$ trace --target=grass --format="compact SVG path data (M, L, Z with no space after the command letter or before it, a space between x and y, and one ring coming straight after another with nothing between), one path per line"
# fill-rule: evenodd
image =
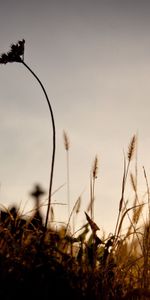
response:
M96 155L90 175L90 202L85 213L86 221L84 225L76 232L70 230L70 223L71 217L76 218L79 212L81 204L81 195L77 200L73 207L72 211L70 211L70 186L69 163L69 142L68 137L64 131L64 143L67 156L67 194L66 198L68 207L68 220L67 225L59 226L57 230L52 227L52 221L48 227L49 211L51 214L51 222L54 217L53 207L51 203L52 185L55 154L55 126L53 114L48 97L41 82L35 74L24 62L24 39L11 47L11 51L6 54L2 54L0 58L0 64L5 64L9 62L18 62L23 64L39 82L43 90L47 100L51 114L53 129L53 149L50 176L49 197L48 206L45 224L44 225L40 212L40 206L37 207L32 217L28 220L24 219L15 207L6 210L2 210L0 214L0 299L6 300L13 299L44 299L42 300L66 298L64 299L99 300L112 300L135 299L139 300L150 299L150 197L149 186L145 168L143 170L146 186L146 192L147 198L146 203L138 197L137 174L137 160L136 156L137 142L137 135L133 136L129 144L127 155L124 154L124 166L121 191L121 197L119 202L118 213L114 234L106 236L103 234L99 237L99 226L95 223L94 216L95 189L98 167L98 159ZM129 179L134 195L133 200L130 206L126 199L125 194L126 189ZM135 155L135 167L134 172L129 171ZM123 229L124 222L127 217L129 224L125 232ZM143 208L148 211L148 215L144 218Z
M36 210L31 219L27 220L23 219L18 209L12 208L6 211L1 211L0 226L0 293L1 299L9 299L13 297L16 299L26 299L29 295L33 299L58 299L63 297L75 299L102 299L106 300L133 299L150 299L150 230L149 207L149 188L145 168L144 175L146 181L147 197L146 203L140 202L137 190L136 179L132 172L129 177L131 159L136 148L135 135L131 140L127 156L127 164L124 156L124 170L123 174L121 198L119 205L115 231L114 235L102 236L100 237L98 233L99 229L98 225L94 222L93 214L85 212L86 221L84 226L75 233L71 233L68 229L69 223L65 226L59 226L58 230L54 230L51 226L46 229L42 223L38 223L38 215ZM125 190L129 178L134 194L133 203L129 208L125 198ZM79 212L81 199L79 197L72 210L71 215ZM123 229L123 224L126 217L129 219L129 225L125 232ZM148 207L148 216L144 220L143 208ZM92 204L94 193L90 200L90 204ZM96 159L96 168L94 163L94 167L97 171L97 157ZM94 172L93 179L96 178Z

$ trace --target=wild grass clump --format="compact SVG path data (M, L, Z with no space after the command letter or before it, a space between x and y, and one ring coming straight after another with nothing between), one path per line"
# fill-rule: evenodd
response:
M125 188L128 181L129 168L129 164L133 156L128 153L127 158L128 163L126 166L126 160L124 156L124 169L122 185L121 199L119 205L115 233L107 236L100 236L99 232L100 228L94 221L91 215L85 212L85 224L79 229L77 233L72 233L68 229L69 223L65 226L60 226L57 230L49 226L46 231L43 223L40 218L40 207L37 206L33 215L30 219L25 219L19 214L19 210L14 207L7 210L1 210L0 221L0 295L2 299L9 299L13 297L16 299L25 299L30 295L33 299L48 299L52 296L53 299L58 299L64 297L75 299L101 299L105 300L134 299L149 299L150 295L150 225L149 217L144 220L143 208L149 205L149 202L140 201L138 195L136 181L132 172L129 177L134 194L132 203L129 207L125 197ZM79 197L76 202L71 213L78 213L82 199ZM125 232L123 229L125 218L128 218L129 224ZM148 179L145 184L148 191ZM145 170L144 177L147 178ZM93 167L93 170L98 168Z
M0 60L0 64L6 64L10 62L18 62L23 64L32 74L40 84L46 97L51 116L53 131L53 146L51 166L48 205L45 224L40 211L39 196L44 193L37 185L32 195L36 200L36 207L33 215L28 219L23 218L18 209L14 206L9 209L0 211L0 299L6 300L15 299L44 299L42 300L66 298L64 299L95 300L130 300L134 299L139 300L150 299L150 197L149 186L145 168L143 168L146 185L146 190L147 200L141 199L138 194L137 175L137 136L133 136L129 144L127 155L124 154L124 165L120 199L118 207L118 213L114 233L107 236L101 233L99 226L95 223L94 216L95 190L96 179L98 174L98 158L96 155L90 175L90 199L87 211L84 212L85 218L85 224L75 232L71 230L70 221L72 217L76 218L81 208L81 194L71 210L70 203L69 147L70 145L66 132L64 132L64 143L67 156L67 197L68 218L66 226L53 227L54 213L53 207L51 202L53 177L55 154L55 126L53 112L46 92L41 82L34 72L30 69L24 61L24 47L25 41L23 40L17 43L12 45L10 51L1 55ZM133 199L126 199L126 188L129 181L133 192ZM135 164L134 173L131 169L131 163L135 158ZM126 219L128 219L128 225L124 231L124 224ZM145 218L144 210L149 211ZM48 222L50 212L51 215L50 222Z

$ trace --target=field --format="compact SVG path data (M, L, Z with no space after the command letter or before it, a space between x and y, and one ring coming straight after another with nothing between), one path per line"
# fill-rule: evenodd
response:
M127 157L124 162L124 171L122 183L122 193L119 205L117 222L115 231L113 235L98 237L99 226L93 221L94 201L94 185L97 174L98 162L96 157L91 174L91 199L89 205L88 212L85 212L87 223L76 233L72 233L69 224L72 215L76 216L80 209L80 198L75 204L67 225L55 230L50 226L45 227L40 213L40 208L36 207L32 217L24 220L15 207L5 211L1 211L0 236L0 293L1 299L9 299L13 297L16 299L25 299L30 296L33 299L58 299L63 297L74 299L150 299L150 224L149 219L150 207L149 190L147 177L144 169L145 180L147 185L147 199L146 203L139 201L136 182L136 174L130 173L132 187L135 195L132 206L128 207L124 197L125 189L130 167L130 163L135 153L136 143L136 136L133 136L129 145ZM126 232L122 232L123 223L126 216L128 216L130 224ZM146 205L148 213L144 221L143 209Z
M51 202L54 164L55 160L55 125L53 113L49 100L44 87L39 79L36 75L27 65L24 61L24 47L25 39L16 44L12 44L11 49L7 54L2 54L0 60L0 64L12 63L13 62L22 63L32 74L36 78L42 89L45 95L50 112L53 130L53 147L50 178L49 194L46 218L44 225L40 210L39 197L41 192L39 187L36 187L36 191L33 195L36 199L37 204L34 212L31 218L24 219L20 213L18 208L14 207L7 210L1 210L0 219L0 299L28 299L58 299L62 298L69 299L109 300L134 299L150 299L150 194L147 176L145 169L143 168L146 190L144 199L139 198L138 194L137 179L137 163L135 158L135 165L134 172L130 171L131 162L136 154L136 146L137 138L135 134L131 140L128 147L127 155L124 155L124 167L121 191L121 196L115 230L113 234L106 236L105 235L99 236L99 226L95 223L94 218L95 187L98 167L98 159L96 156L92 169L90 187L90 202L85 213L86 219L84 226L74 233L70 225L70 221L73 216L74 220L80 210L80 197L75 204L72 211L70 211L69 186L69 162L68 158L69 146L67 135L64 132L64 142L67 155L67 186L68 188L66 197L68 206L68 223L64 226L60 226L57 230L52 226L53 216L53 207ZM132 205L129 206L125 196L128 179L130 180L134 195ZM124 220L127 217L129 221L129 225L125 232L123 229Z

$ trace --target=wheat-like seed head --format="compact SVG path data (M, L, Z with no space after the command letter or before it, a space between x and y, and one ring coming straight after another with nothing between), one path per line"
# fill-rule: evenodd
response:
M137 138L135 134L132 138L128 148L128 161L130 162L132 159L133 158L136 146L136 144Z
M70 142L69 144L69 139L67 134L64 130L63 132L63 136L65 149L67 151L69 150Z
M142 205L137 207L133 210L133 215L132 220L133 224L137 224L139 220L143 207Z
M92 170L92 174L94 179L98 178L97 177L98 171L98 158L96 155L95 157Z

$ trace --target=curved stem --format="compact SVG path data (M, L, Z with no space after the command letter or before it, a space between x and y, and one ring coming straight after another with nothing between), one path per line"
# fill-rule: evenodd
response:
M31 70L29 66L22 60L21 62L31 73L37 80L39 83L45 95L49 109L51 117L52 122L53 136L53 146L52 155L51 166L50 179L49 192L48 201L48 205L46 217L45 224L45 230L47 227L49 214L51 203L52 185L53 181L54 167L55 156L56 148L56 131L55 126L54 117L52 109L48 96L44 87L42 83L35 73Z

